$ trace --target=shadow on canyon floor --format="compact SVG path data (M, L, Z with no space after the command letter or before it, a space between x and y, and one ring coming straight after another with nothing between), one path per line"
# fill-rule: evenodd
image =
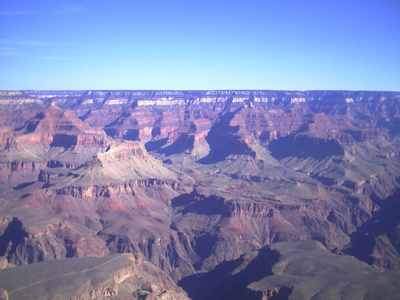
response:
M353 233L350 235L351 241L343 251L346 254L352 255L363 261L380 267L384 267L390 269L399 269L398 263L400 248L400 189L397 189L395 194L385 199L375 199L375 203L381 207L381 209L372 213L372 218L366 222ZM386 259L380 257L385 253Z
M177 284L184 289L193 300L200 300L204 299L215 300L230 300L249 299L248 296L247 286L251 283L260 280L265 277L272 275L272 267L279 259L279 254L276 252L267 248L262 248L259 251L244 255L238 259L231 261L225 261L220 264L214 269L206 273L200 273L183 278ZM272 298L275 299L288 299L287 298ZM252 256L257 255L256 258Z

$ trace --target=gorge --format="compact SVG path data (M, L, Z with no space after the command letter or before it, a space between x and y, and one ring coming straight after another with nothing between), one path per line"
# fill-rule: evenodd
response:
M4 265L0 278L7 278L23 268L37 273L44 268L63 270L68 263L96 268L111 258L121 262L110 276L89 274L90 281L67 299L335 299L341 294L343 298L394 299L399 298L400 258L400 92L346 91L217 91L0 91L0 256ZM67 287L49 290L26 278L19 285L0 279L0 289L8 299L19 299L21 286L32 287L46 299L64 299L60 291ZM336 280L351 281L350 285L334 284L329 272ZM301 284L312 286L312 291L303 291ZM50 279L44 274L39 276L44 283ZM80 281L72 277L68 282Z

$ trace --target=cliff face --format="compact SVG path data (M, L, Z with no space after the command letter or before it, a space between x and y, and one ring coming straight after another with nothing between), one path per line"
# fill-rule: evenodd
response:
M208 271L223 261L236 259L242 254L276 242L319 241L328 249L337 253L347 252L374 265L395 269L400 263L397 215L392 213L398 191L400 174L399 150L400 114L400 93L372 92L331 92L327 91L293 92L257 91L96 91L76 92L21 92L21 97L30 97L48 108L18 115L12 109L0 111L2 117L12 124L1 128L0 175L0 256L5 256L10 263L21 265L63 257L102 257L113 253L134 252L164 270L175 280L202 271ZM30 111L23 102L18 111ZM384 220L378 229L375 220Z
M37 143L44 145L49 145L57 147L67 147L79 145L94 145L99 144L100 141L95 141L101 136L105 136L105 133L101 130L92 129L88 124L75 117L74 113L69 111L64 111L53 104L37 114L25 123L23 127L19 128L14 133L15 138L8 138L6 147L10 148L21 148L28 145Z

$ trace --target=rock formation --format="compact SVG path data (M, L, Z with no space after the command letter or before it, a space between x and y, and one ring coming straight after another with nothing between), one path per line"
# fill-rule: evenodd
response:
M303 241L295 243L276 243L246 254L236 260L222 263L213 270L207 273L194 275L179 282L187 291L193 300L202 299L292 299L300 300L321 299L397 299L400 295L400 289L397 283L400 278L400 270L393 271L374 268L350 256L337 255L327 251L323 245L316 241Z
M399 219L396 213L400 173L400 93L388 92L311 91L304 92L269 91L25 91L15 93L5 92L0 95L0 101L4 101L0 117L8 123L0 128L0 256L5 256L9 264L22 265L60 258L104 257L117 253L136 253L164 271L176 281L184 277L211 270L222 262L237 259L241 255L277 242L319 241L331 252L351 254L372 265L395 270L400 264Z
M183 290L177 286L167 274L145 261L141 257L130 254L117 254L101 258L81 258L50 260L21 267L8 269L0 271L0 278L3 294L7 295L9 300L18 299L69 299L73 300L106 299L118 299L124 296L133 299L143 289L144 294L154 299L173 300L184 300L189 299Z

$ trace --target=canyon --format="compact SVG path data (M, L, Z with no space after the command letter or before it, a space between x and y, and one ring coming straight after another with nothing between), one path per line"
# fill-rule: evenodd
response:
M399 280L400 254L400 92L356 91L219 91L38 91L0 92L0 257L6 266L0 272L0 278L7 278L19 272L38 272L44 268L68 275L68 261L79 266L102 264L111 259L121 261L109 275L96 275L80 288L66 299L273 299L332 299L342 292L349 300L357 296L375 299L378 291L385 290L381 299L396 299L400 292L395 284L363 284L363 293L357 294L354 288L364 282L375 282L378 275L386 276L388 282ZM72 287L57 287L45 294L48 275L42 274L43 285L34 285L31 293L42 294L43 299L58 299L55 295ZM18 287L1 279L0 288L11 299L19 299L19 288L32 285L32 278L28 278ZM348 288L331 283L339 279L352 282ZM246 274L259 265L264 265L245 281ZM312 285L313 291L302 291L301 284ZM348 279L349 272L359 279ZM72 276L69 282L80 281ZM238 290L229 290L233 283Z

